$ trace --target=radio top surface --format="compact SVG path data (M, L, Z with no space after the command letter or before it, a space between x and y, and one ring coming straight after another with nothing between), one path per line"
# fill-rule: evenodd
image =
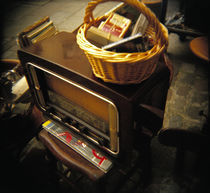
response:
M19 59L23 62L32 62L39 63L42 67L51 69L56 72L65 76L70 76L77 80L81 81L85 84L92 85L94 88L98 86L114 94L119 95L127 100L132 101L139 100L139 96L144 95L149 92L151 88L157 84L157 80L166 73L167 68L162 64L160 64L162 70L158 70L148 79L139 84L123 85L118 85L110 83L107 83L100 79L95 77L92 71L90 64L83 51L79 47L76 42L76 36L74 33L64 32L60 32L55 35L26 48L18 50Z

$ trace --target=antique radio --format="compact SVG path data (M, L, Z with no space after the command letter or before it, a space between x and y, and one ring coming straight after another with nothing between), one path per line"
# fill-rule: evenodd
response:
M163 68L163 72L156 73L148 80L136 85L117 85L104 82L93 75L91 68L87 59L76 43L75 33L60 32L56 35L42 41L27 48L18 50L18 55L24 68L28 82L36 103L39 108L47 118L53 120L61 125L66 129L85 140L108 157L113 158L120 161L124 161L128 158L132 148L133 130L137 121L142 118L136 115L139 103L148 103L155 98L151 93L158 94L153 91L158 84L158 90L161 82L168 84L169 73L167 68ZM168 86L165 90L161 89L161 94L155 97L161 99L165 98Z

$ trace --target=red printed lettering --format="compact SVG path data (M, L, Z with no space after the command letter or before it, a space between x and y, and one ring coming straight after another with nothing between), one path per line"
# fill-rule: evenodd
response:
M95 157L100 160L99 165L101 165L102 164L105 159L106 161L106 157L105 156L101 157L97 155L96 151L93 149L92 148L92 152Z
M72 138L71 134L67 132L62 132L64 133L59 133L58 136L66 136L66 142L69 143L71 143L69 142L73 139Z

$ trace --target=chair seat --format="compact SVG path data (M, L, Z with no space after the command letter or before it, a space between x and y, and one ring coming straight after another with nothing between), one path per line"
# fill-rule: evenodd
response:
M71 169L79 170L79 171L87 176L92 180L96 181L105 176L105 173L101 170L89 162L89 161L82 157L82 156L66 145L61 141L45 130L43 128L39 134L39 138L42 143L49 149L54 156L68 167Z
M208 46L208 38L204 36L200 37L198 37L194 39L190 42L190 48L193 53L200 58L207 61L210 61L209 51Z

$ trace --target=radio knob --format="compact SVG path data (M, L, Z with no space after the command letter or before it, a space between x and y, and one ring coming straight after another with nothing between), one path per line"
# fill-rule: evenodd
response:
M79 125L79 124L76 120L72 120L70 124L75 127L77 128Z
M62 118L62 121L66 123L70 123L71 120L72 119L66 116Z
M53 112L53 108L48 106L46 108L46 113L49 114Z
M105 144L104 140L103 139L99 139L98 141L99 145L104 146Z
M85 133L86 135L87 131L87 128L83 125L82 124L79 128L79 129L81 133Z

